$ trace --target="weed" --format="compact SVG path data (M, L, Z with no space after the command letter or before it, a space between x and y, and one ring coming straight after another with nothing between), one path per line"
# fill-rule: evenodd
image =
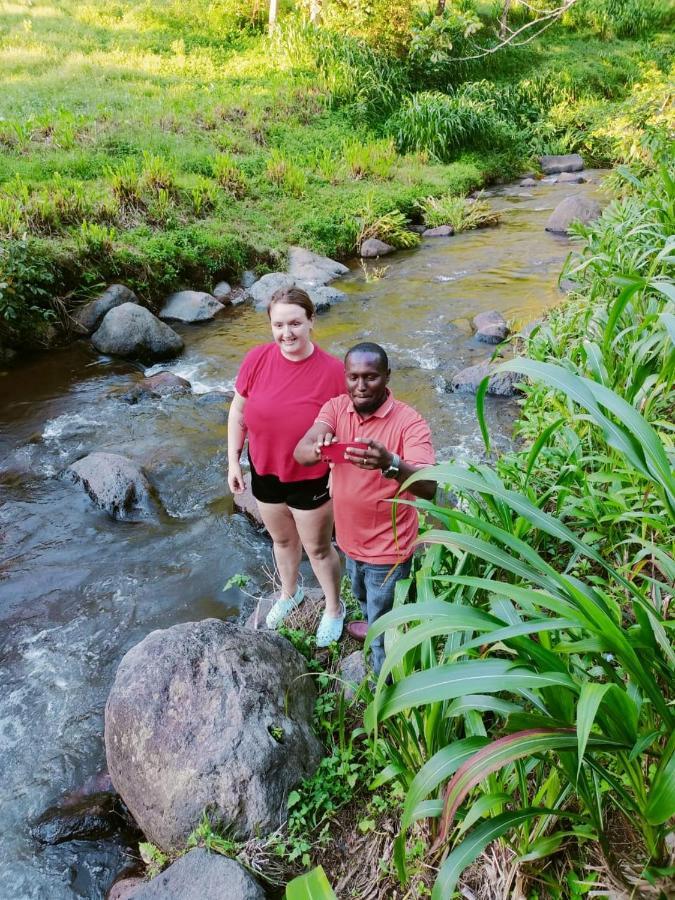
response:
M212 174L221 187L227 191L230 195L237 199L244 197L248 191L248 187L246 177L237 163L231 155L223 153L216 156L212 162Z
M356 142L347 143L343 147L343 156L349 173L352 178L358 179L370 176L383 179L391 177L393 168L396 158L396 152L392 139L387 139L367 144Z
M266 177L285 192L293 196L302 197L307 189L307 177L302 169L301 169L280 151L275 149L271 153L266 166Z
M169 857L155 845L149 842L141 842L139 845L139 851L142 859L146 866L148 876L152 878L159 874L169 864Z
M382 280L385 276L390 266L379 266L369 265L362 259L360 263L364 278L365 283L374 283Z
M421 239L418 234L409 230L407 217L398 210L394 210L380 214L377 213L372 196L360 214L360 228L357 238L357 249L366 240L370 238L377 238L397 248L410 248L416 246Z

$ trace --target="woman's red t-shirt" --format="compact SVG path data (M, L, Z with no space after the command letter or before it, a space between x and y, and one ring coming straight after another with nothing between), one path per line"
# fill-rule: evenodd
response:
M341 361L314 345L313 353L304 360L295 362L285 358L275 342L253 348L244 358L236 380L236 391L245 398L244 419L248 434L249 454L259 475L275 475L283 482L292 482L322 477L328 470L327 464L319 463L313 466L300 466L293 458L293 452L298 442L313 425L319 410L326 401L345 392L344 366Z

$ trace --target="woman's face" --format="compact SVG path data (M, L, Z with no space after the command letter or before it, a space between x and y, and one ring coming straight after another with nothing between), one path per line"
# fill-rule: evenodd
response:
M309 319L306 312L302 307L295 304L275 303L270 310L270 318L273 337L284 356L291 358L302 358L307 355L310 345L310 339L313 326L313 319Z

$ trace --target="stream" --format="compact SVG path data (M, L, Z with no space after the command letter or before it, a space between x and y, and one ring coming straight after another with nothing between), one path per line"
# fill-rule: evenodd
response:
M136 364L100 356L86 341L34 357L0 374L0 823L0 900L102 898L118 872L131 862L123 841L73 842L41 849L30 836L28 822L104 766L103 709L120 658L152 630L207 617L228 618L249 612L253 601L236 587L223 593L223 584L236 572L250 576L250 592L267 590L264 573L271 565L270 543L242 515L234 512L226 481L226 405L210 392L232 389L240 360L251 346L270 340L267 316L248 306L227 309L210 324L176 327L187 347L179 359L149 371L168 369L192 381L194 395L128 405L115 396L144 370ZM481 457L482 447L472 396L445 393L445 380L456 370L488 358L494 349L471 338L470 319L479 312L496 309L518 327L528 323L564 298L556 282L571 241L544 232L546 218L561 199L572 194L598 195L601 172L588 171L589 184L539 184L536 188L504 187L488 192L493 206L504 212L501 226L447 238L423 239L421 246L377 261L385 277L367 283L359 262L336 284L348 298L317 318L316 340L339 357L358 340L375 340L390 354L394 395L412 404L430 423L439 460ZM82 490L56 477L67 465L95 449L117 452L142 462L167 512L156 521L120 522L95 509ZM517 404L501 398L488 398L489 421L497 449L507 449ZM305 579L311 582L310 567L303 563Z

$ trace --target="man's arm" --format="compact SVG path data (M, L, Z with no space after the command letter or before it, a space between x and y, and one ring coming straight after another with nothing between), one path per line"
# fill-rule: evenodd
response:
M321 447L329 444L333 442L335 438L328 424L317 420L297 444L293 454L295 461L302 465L307 466L314 465L320 461Z
M356 442L346 451L345 456L350 462L360 468L379 469L383 472L390 468L394 461L394 454L379 442L369 439ZM406 489L411 493L423 499L433 500L436 490L436 482L431 480L424 480L415 483ZM403 484L414 472L426 467L421 464L407 462L400 457L398 474L394 480L399 484Z

